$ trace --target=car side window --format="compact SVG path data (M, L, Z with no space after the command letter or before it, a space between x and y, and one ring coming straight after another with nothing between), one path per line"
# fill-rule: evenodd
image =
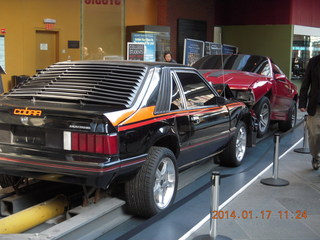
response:
M261 67L258 73L260 72L260 74L265 76L270 77L271 75L271 71L270 67L268 63L268 61L265 61Z
M176 82L173 78L172 81L172 93L171 100L170 111L173 111L179 109L183 109L183 105L181 95L177 84L176 83Z
M190 108L195 108L195 107L211 105L213 104L213 101L214 95L210 88L208 87L200 77L200 76L195 73L187 72L177 72L177 76L179 77L183 90L187 103L187 107Z
M283 74L283 73L278 66L273 63L272 62L273 73L276 74Z

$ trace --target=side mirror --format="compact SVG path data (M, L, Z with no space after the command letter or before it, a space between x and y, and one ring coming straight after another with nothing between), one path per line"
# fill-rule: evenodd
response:
M225 105L226 103L226 99L223 97L217 97L213 98L215 99L217 104L220 105Z
M233 94L228 85L229 84L214 84L213 86L219 94L221 96L226 97L224 98L230 99L234 98Z
M274 76L276 80L282 80L282 81L286 80L286 75L284 74L275 74Z
M212 98L207 101L206 101L204 105L225 105L226 103L226 99L224 97L216 96Z

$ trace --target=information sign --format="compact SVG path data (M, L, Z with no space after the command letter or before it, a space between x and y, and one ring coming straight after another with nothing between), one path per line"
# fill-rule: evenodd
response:
M184 41L184 51L183 64L190 66L194 63L199 59L204 56L204 42L199 40L189 39L186 38Z
M137 60L144 61L145 49L145 44L141 43L136 43L128 42L127 45L127 60Z

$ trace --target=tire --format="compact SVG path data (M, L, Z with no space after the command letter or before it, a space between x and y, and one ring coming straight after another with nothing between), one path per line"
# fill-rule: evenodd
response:
M240 165L241 165L243 159L245 154L246 149L247 135L247 130L246 125L241 120L238 124L237 129L234 135L228 145L226 149L221 153L220 158L220 164L224 166L232 167L236 167Z
M296 125L297 114L297 110L296 101L293 100L290 109L288 111L288 119L284 121L279 121L279 130L285 132L292 128Z
M170 149L162 147L152 147L149 151L146 162L142 165L142 167L134 178L126 182L125 187L125 192L127 207L132 214L143 217L150 217L160 212L170 206L173 202L177 191L178 175L175 156Z
M254 106L254 111L256 115L258 122L257 137L261 138L262 137L265 135L269 128L270 122L270 111L271 113L270 103L269 99L266 97L262 97L258 103Z
M20 179L20 177L8 175L6 174L0 174L0 186L3 188L9 187L15 185Z

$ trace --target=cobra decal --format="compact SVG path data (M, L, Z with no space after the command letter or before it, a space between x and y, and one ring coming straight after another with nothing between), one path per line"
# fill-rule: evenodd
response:
M18 108L14 109L13 114L16 115L31 116L41 116L42 114L42 110L27 109L29 108L27 107L24 109L20 109Z

